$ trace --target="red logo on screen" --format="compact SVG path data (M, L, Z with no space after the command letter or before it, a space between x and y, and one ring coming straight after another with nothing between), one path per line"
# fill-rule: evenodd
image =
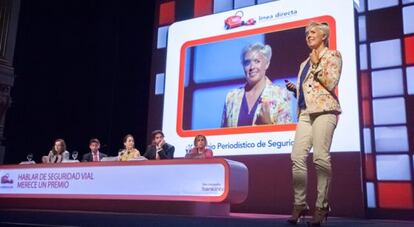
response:
M1 184L13 184L13 180L11 179L9 179L9 175L8 173L6 174L5 175L1 177Z
M242 20L242 18L244 15L243 11L238 11L235 13L236 14L225 19L224 24L225 24L224 27L226 30L242 26L247 25L253 25L257 22L252 18L251 18L246 21Z

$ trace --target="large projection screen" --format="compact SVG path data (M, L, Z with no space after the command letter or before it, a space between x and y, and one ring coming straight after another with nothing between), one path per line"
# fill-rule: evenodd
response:
M175 157L183 157L192 145L194 136L200 134L207 135L208 144L216 156L272 154L291 153L297 120L296 98L291 94L289 104L292 118L292 122L270 125L260 125L236 127L223 127L222 122L223 107L228 92L244 85L244 73L240 58L243 47L249 44L258 42L270 45L272 49L272 58L267 75L274 85L284 87L284 79L296 82L300 63L308 57L309 51L305 41L305 26L311 21L324 22L330 26L329 48L340 50L343 62L341 79L337 91L343 112L340 117L334 136L331 152L360 151L359 118L357 86L357 76L353 1L315 0L311 1L291 0L281 0L273 2L179 22L173 24L169 27L166 68L162 129L165 135L176 147Z

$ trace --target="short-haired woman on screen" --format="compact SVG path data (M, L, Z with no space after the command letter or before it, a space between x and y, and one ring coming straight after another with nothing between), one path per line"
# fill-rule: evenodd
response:
M64 140L62 139L56 139L52 148L47 156L43 156L42 158L42 162L45 163L61 163L64 159L69 158L69 153L66 149L66 144Z
M188 159L206 159L213 158L213 151L205 146L207 146L207 140L205 136L203 135L197 135L194 140L194 148L193 148L186 154L185 158Z
M287 124L292 123L291 108L291 100L287 89L276 85L268 78L267 71L271 62L272 52L271 46L260 43L255 43L247 46L242 50L241 57L241 62L244 71L246 83L242 86L232 90L227 94L223 111L221 127L234 127L258 125Z
M123 149L118 153L118 157L120 161L126 161L135 159L141 156L140 153L140 151L135 148L134 137L130 134L128 134L124 137L123 141L124 145L124 149Z

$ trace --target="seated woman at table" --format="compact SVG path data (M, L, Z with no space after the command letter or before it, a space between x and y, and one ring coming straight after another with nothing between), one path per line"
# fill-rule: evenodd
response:
M190 150L185 156L185 158L190 159L204 159L213 158L213 152L211 149L207 148L206 149L207 141L207 140L205 136L203 135L197 135L194 140L194 145L195 147Z
M62 139L56 139L52 148L48 155L42 157L42 162L45 163L60 163L64 160L62 159L69 159L69 153L66 149L66 144L64 140Z
M120 161L126 161L135 159L141 156L140 153L140 151L135 148L134 139L134 138L131 134L127 134L124 138L123 141L124 145L124 149L123 149L118 153L118 157Z

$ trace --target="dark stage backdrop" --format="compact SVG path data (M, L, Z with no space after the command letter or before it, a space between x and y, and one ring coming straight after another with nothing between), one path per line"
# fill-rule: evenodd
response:
M88 142L91 137L99 137L103 146L102 151L114 156L122 145L122 139L125 134L131 133L135 136L137 147L143 151L146 140L148 94L154 7L154 1L92 1L88 0L68 1L41 0L22 0L21 5L15 56L15 66L17 77L12 92L13 102L7 116L5 136L6 152L5 163L15 163L24 160L28 152L34 153L36 162L40 161L41 155L47 154L56 138L65 138L69 151L77 150L81 153L88 152Z

